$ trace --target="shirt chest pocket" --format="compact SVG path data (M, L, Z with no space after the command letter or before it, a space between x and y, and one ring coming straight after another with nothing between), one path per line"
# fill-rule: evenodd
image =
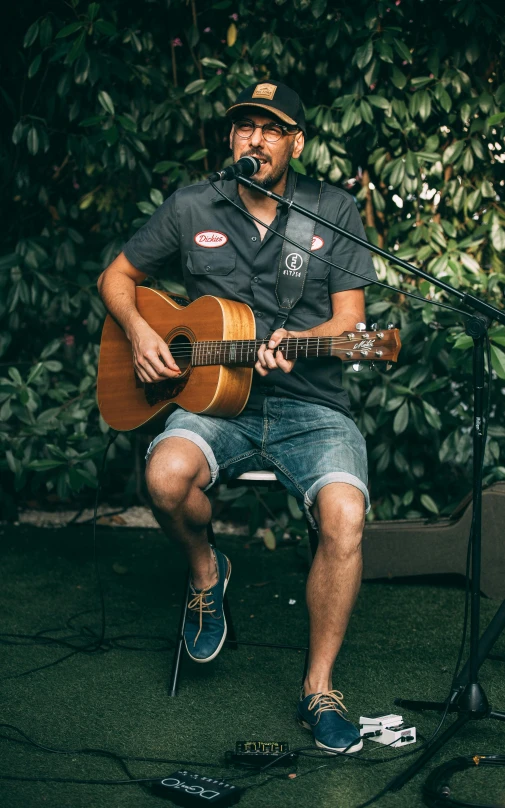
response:
M236 261L236 254L229 252L223 253L219 250L189 250L186 265L186 279L191 298L207 294L228 298L234 295L236 283L236 275L235 271Z

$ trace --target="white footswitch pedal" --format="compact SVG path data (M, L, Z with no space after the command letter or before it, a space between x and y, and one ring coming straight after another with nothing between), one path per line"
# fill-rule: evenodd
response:
M416 741L416 728L406 726L403 721L403 716L396 714L381 715L361 716L359 724L360 728L360 733L362 737L393 748L417 742Z

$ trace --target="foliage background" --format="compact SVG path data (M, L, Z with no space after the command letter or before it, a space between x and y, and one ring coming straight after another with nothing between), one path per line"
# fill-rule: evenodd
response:
M272 76L295 86L306 104L309 123L307 144L297 169L339 185L355 196L370 240L457 286L502 306L504 284L505 214L504 126L505 122L504 26L502 2L470 0L356 0L352 3L300 0L174 0L36 3L32 0L11 8L11 24L2 34L1 202L3 223L0 248L0 445L1 505L8 518L15 515L16 504L90 498L108 431L98 414L95 401L95 377L100 329L105 312L96 290L96 279L132 234L175 188L198 180L228 159L226 109L243 86ZM368 288L368 311L371 319L401 325L403 344L399 366L387 375L345 373L356 419L368 439L373 519L447 513L469 489L471 452L471 352L458 315L411 301L403 296ZM505 478L505 328L491 329L493 377L490 436L486 457L486 481ZM120 435L110 452L104 487L128 500L142 495L142 457L145 441L137 435ZM375 257L380 278L440 300L434 285L404 277ZM253 528L265 513L258 498L249 494ZM282 496L273 506L281 523L286 523ZM175 268L164 288L180 289Z

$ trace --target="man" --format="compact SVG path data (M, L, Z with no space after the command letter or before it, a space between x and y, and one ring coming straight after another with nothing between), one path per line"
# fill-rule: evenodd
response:
M308 671L297 710L298 721L313 732L317 746L328 751L358 751L363 745L358 731L344 716L343 694L332 688L332 671L360 585L362 567L360 546L365 512L369 507L365 443L349 414L349 401L341 385L341 363L332 358L287 360L275 348L285 336L329 336L353 329L364 317L364 287L376 278L368 251L322 227L316 226L303 296L289 315L288 330L278 329L268 338L277 309L275 287L283 240L267 231L266 224L283 233L289 214L273 200L232 181L219 184L241 210L222 198L207 181L177 190L133 237L115 261L101 274L98 285L102 299L131 341L135 368L140 380L150 383L177 376L180 372L164 341L148 326L135 307L135 287L149 275L162 275L170 258L179 257L190 298L210 294L247 303L254 310L258 339L267 339L258 352L251 395L244 411L231 420L197 415L178 409L168 418L164 431L148 446L146 480L155 516L165 533L179 541L190 563L192 582L185 639L188 654L197 662L208 662L218 654L227 635L222 600L232 570L228 557L208 544L206 528L211 518L211 506L205 492L219 479L231 479L250 469L271 468L302 504L319 529L319 544L307 582L307 602L310 620L310 651ZM280 82L270 81L245 88L227 113L233 122L229 140L234 162L244 156L258 157L262 165L254 180L280 195L292 197L297 177L288 164L303 151L306 123L299 95ZM318 213L363 236L362 224L351 195L323 183ZM358 274L360 278L334 269L318 259L319 254ZM263 224L253 222L242 210L255 215Z

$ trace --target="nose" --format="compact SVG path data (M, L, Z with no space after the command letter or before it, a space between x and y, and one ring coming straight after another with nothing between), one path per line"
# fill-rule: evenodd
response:
M258 146L262 145L263 141L263 133L261 127L257 126L252 134L250 138L250 142L252 146Z

